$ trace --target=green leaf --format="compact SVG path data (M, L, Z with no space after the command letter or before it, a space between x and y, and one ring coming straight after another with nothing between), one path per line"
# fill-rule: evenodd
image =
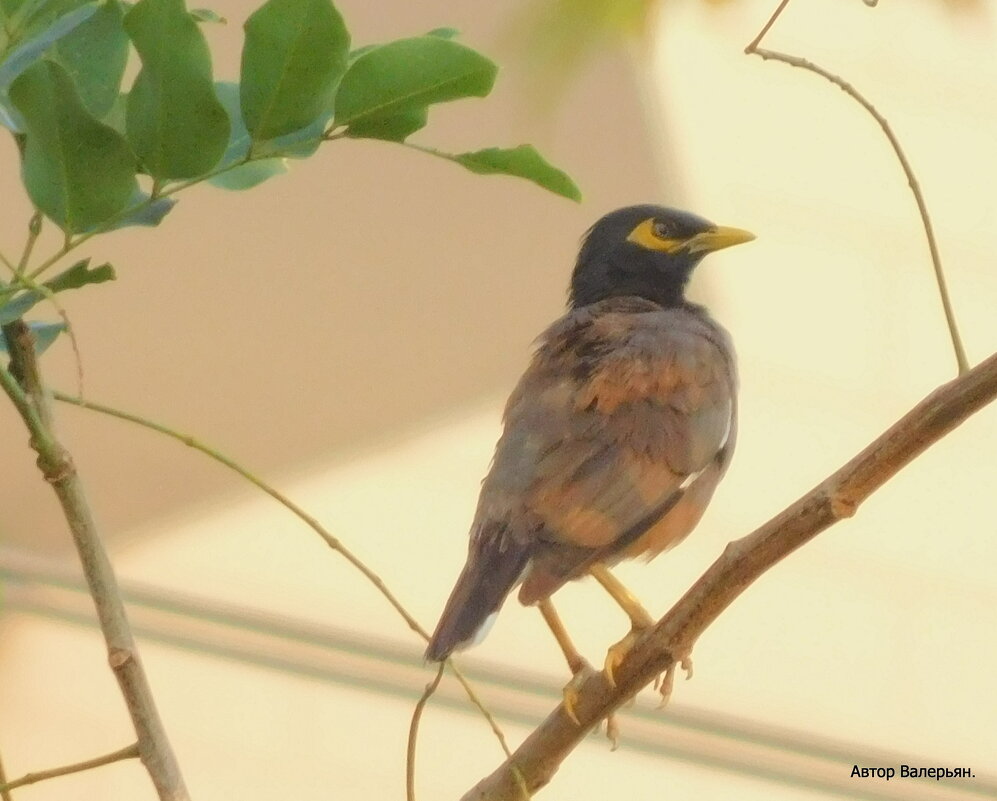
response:
M135 226L156 227L178 202L175 198L167 197L160 197L149 203L150 195L139 190L133 195L127 207L135 207L134 211L118 219L115 223L104 228L105 231L115 230L126 227Z
M577 186L567 174L551 165L530 145L522 145L511 149L492 148L471 152L456 154L447 154L427 148L420 149L453 161L478 174L501 174L524 178L554 193L576 201L581 201L581 193Z
M257 159L237 166L232 169L214 176L209 181L212 185L229 190L246 190L254 187L270 178L288 172L284 158L267 158L265 159Z
M337 125L347 125L412 112L428 105L472 96L485 97L493 86L497 70L494 63L467 47L436 36L424 36L391 42L365 53L352 64L344 77L336 98L335 121Z
M74 10L56 19L42 31L19 46L0 63L0 88L5 88L41 57L43 53L57 41L81 25L96 13L98 6L94 1Z
M126 122L128 97L127 93L120 93L116 98L107 112L101 117L101 121L116 130L124 136L126 136Z
M349 35L341 16L329 0L270 0L248 18L245 27L246 35L241 64L241 101L243 118L254 142L272 139L306 127L331 110L338 86L346 70L349 47Z
M229 140L225 152L216 167L221 168L245 159L249 151L251 140L242 117L240 103L240 89L238 84L230 82L216 82L215 87L216 95L228 115L230 126Z
M43 284L53 293L80 288L87 285L101 283L112 280L116 277L113 267L108 263L92 269L89 268L89 258L76 263L62 273ZM20 318L35 305L45 299L46 295L38 290L25 290L0 307L0 325L6 325Z
M426 106L388 116L378 116L362 118L351 124L345 132L348 137L357 138L368 138L388 141L403 142L411 134L426 126L428 119L428 110Z
M459 30L451 27L438 27L424 34L427 36L432 36L445 39L453 39L459 36Z
M48 28L53 22L85 4L87 0L1 0L0 8L9 7L8 18L4 26L14 40L27 39Z
M454 39L460 34L457 29L445 27L440 27L427 32L424 36L432 36L445 39ZM349 61L351 64L361 56L379 47L383 47L383 43L375 43L363 46L350 52L349 57Z
M222 24L227 24L227 19L211 9L201 8L189 10L190 15L196 22L202 22Z
M45 351L66 328L64 322L53 323L31 322L28 325L34 335L35 343L35 350L36 354L40 354ZM0 353L8 353L8 346L2 331L0 331Z
M193 178L210 170L221 159L229 138L228 118L214 91L209 49L197 24L186 11L183 0L142 0L125 15L125 27L140 56L143 65L129 94L126 124L127 135L143 167L156 179Z
M62 64L73 79L85 107L96 117L102 118L110 111L117 99L129 52L129 40L123 26L124 13L118 0L108 0L97 10L95 14L58 41L53 54L55 60Z
M13 298L0 306L0 326L6 325L20 318L35 305L40 301L42 296L35 292L29 291L17 295Z
M2 125L14 133L23 133L23 120L18 112L13 107L7 94L4 90L0 90L0 125Z
M73 233L93 228L123 209L136 189L134 156L122 136L87 113L80 100L70 77L62 67L52 62L43 61L30 67L11 85L10 94L13 103L23 117L27 136L22 166L22 179L35 206L67 232Z
M72 289L77 289L87 285L101 283L113 280L117 277L114 269L108 262L92 269L89 266L89 257L76 263L66 270L43 284L54 293Z
M277 156L301 159L313 155L321 144L323 135L331 118L331 113L322 115L309 125L303 128L268 141L258 143L253 150L254 157L269 156Z

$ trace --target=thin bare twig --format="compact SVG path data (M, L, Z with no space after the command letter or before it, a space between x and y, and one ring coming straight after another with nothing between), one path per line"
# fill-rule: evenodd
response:
M839 520L853 515L859 505L918 455L997 397L997 353L969 372L938 388L848 463L751 535L732 542L688 592L638 641L614 672L616 687L610 686L603 673L595 673L579 688L574 710L580 724L574 723L559 705L502 766L465 794L464 801L512 801L520 795L514 769L521 774L531 792L545 786L568 755L597 724L688 653L704 630L750 585L776 563Z
M85 761L52 769L29 773L19 779L10 782L0 786L0 792L6 792L24 786L55 778L93 769L124 760L140 757L139 747L136 743L117 751Z
M7 786L7 781L2 760L0 757L0 801L14 801Z
M439 664L435 677L425 688L424 692L416 704L412 715L407 744L406 767L406 801L415 801L416 797L415 790L415 777L416 747L418 736L418 729L422 714L427 703L438 687L443 676L446 663L444 662Z
M749 54L753 53L787 6L790 0L782 0L768 20L756 36L745 49L745 53Z
M138 425L165 435L205 455L228 468L281 504L318 534L328 546L342 556L368 579L415 633L425 641L429 639L428 633L408 611L384 583L380 576L348 549L338 538L333 535L313 516L281 492L231 458L191 436L149 419L113 407L54 391L52 396L57 400ZM510 756L511 752L503 732L494 717L478 696L455 662L451 659L447 663L472 703L486 720L506 756Z
M759 47L761 41L774 24L788 4L789 0L781 0L780 4L759 33L745 48L745 54L757 55L763 59L778 61L816 74L837 86L866 110L879 125L890 143L903 170L917 206L925 233L938 289L954 351L959 373L963 374L969 370L969 364L959 332L943 269L939 250L925 199L913 169L897 137L885 117L849 82L807 59Z
M38 465L46 481L50 483L58 498L69 526L95 606L108 652L109 663L118 682L135 730L142 760L162 801L188 801L189 796L157 709L133 638L116 579L71 456L54 434L50 404L39 372L32 333L23 321L18 320L2 328L11 358L10 369L0 366L0 384L15 406L31 435L31 446L38 454Z

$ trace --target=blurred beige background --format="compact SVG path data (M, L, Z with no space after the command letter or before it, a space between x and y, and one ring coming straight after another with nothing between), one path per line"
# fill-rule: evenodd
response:
M359 44L451 25L504 66L493 97L436 108L418 141L455 150L530 141L576 178L586 196L580 207L512 179L483 178L390 144L342 141L248 194L201 188L189 192L160 229L117 232L87 252L118 267L119 281L65 297L82 347L87 396L161 420L210 442L281 486L378 571L420 621L432 625L461 563L477 489L498 433L501 403L528 359L531 339L560 312L579 235L602 213L621 204L657 200L756 231L759 241L705 262L692 290L732 332L742 361L742 424L735 464L695 536L653 564L619 571L653 610L664 611L732 538L747 533L837 467L955 370L921 229L901 172L878 128L838 90L805 73L742 55L775 2L662 2L649 62L612 49L586 64L557 104L530 103L529 55L509 32L520 3L344 1L338 3ZM593 737L561 770L545 798L810 798L977 799L997 796L997 523L997 411L990 407L885 486L861 511L771 571L709 630L697 647L695 680L680 683L668 711L650 712L651 694L625 716L619 753ZM418 642L373 588L293 517L199 455L148 432L74 409L59 408L61 429L81 468L125 584L161 709L195 798L400 798L408 714L426 679ZM997 350L997 278L990 239L997 220L996 12L992 4L814 2L792 3L766 44L811 58L851 79L889 117L906 147L930 204L971 362ZM128 724L81 594L67 536L12 410L0 406L0 440L8 444L0 493L4 609L0 627L0 751L11 776L115 750L130 741ZM514 743L552 708L565 677L559 654L535 611L509 604L488 640L465 659ZM424 722L419 776L424 798L455 798L501 759L486 726L447 685ZM127 763L17 791L17 799L153 798L139 765ZM583 650L596 662L626 624L600 591L584 583L564 589L560 605ZM854 764L972 767L977 781L926 783L850 779ZM231 22L206 29L219 50L216 75L236 75L242 23L253 4L232 0L212 6ZM4 176L0 243L20 243L28 210L12 170ZM65 341L45 357L56 387L73 390L76 369ZM2 164L16 163L11 143L2 140Z

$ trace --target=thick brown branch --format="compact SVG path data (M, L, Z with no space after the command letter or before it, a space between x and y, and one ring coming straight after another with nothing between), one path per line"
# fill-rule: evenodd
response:
M51 408L39 374L32 334L25 323L18 321L3 327L11 358L10 371L0 365L0 384L14 404L30 432L32 448L38 453L38 467L57 495L70 529L96 609L99 622L106 643L110 665L117 679L135 729L141 758L162 801L189 801L188 793L153 698L127 618L114 572L105 550L81 483L70 455L55 436L51 423Z
M139 757L139 748L137 743L114 752L88 760L52 769L27 774L19 779L10 782L0 786L0 791L8 792L14 789L47 780L93 769L120 761Z
M757 531L728 545L724 552L663 618L637 644L615 671L617 688L610 687L602 674L593 674L580 689L575 710L581 725L574 725L560 705L495 772L481 781L464 796L464 801L512 801L520 796L513 764L532 792L544 786L569 754L595 725L691 650L701 633L754 581L776 563L840 519L853 515L858 505L917 456L997 396L997 353L975 368L936 390L848 463Z

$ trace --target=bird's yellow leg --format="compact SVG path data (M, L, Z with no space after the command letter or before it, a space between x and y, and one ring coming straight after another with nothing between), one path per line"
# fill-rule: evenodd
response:
M602 586L627 614L631 621L631 630L629 634L609 649L605 661L604 672L611 685L615 687L614 672L642 632L654 624L654 619L627 588L614 576L604 564L598 563L590 568L589 572Z
M575 724L580 725L575 710L578 694L578 687L591 669L587 661L581 656L567 632L561 619L549 598L539 601L538 607L560 648L572 673L572 678L563 690L563 700L565 712Z

